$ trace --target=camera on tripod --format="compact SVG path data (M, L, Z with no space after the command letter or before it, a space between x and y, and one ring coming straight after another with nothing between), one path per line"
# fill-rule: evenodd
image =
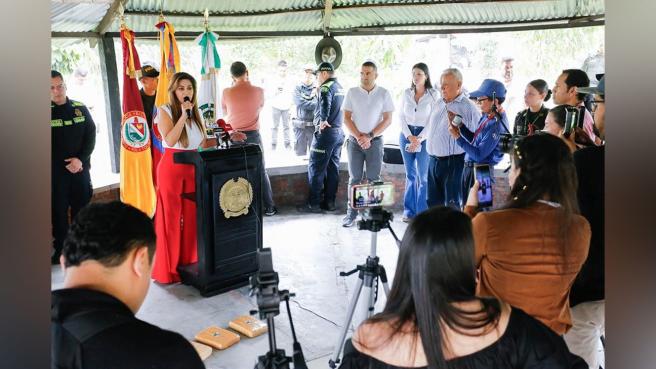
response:
M250 279L251 289L256 295L256 299L258 307L258 311L252 311L251 314L259 313L259 318L267 320L269 344L270 348L269 352L259 357L255 369L289 369L289 362L293 362L295 369L307 369L301 346L296 337L294 326L289 305L289 299L295 295L287 290L279 290L279 280L278 273L273 270L271 248L264 248L257 251L258 270ZM280 313L280 302L285 300L293 339L293 357L287 357L283 349L277 349L276 344L274 317Z

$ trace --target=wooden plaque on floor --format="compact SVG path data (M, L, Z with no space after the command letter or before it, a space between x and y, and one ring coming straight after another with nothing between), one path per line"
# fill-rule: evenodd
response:
M229 322L229 327L250 338L256 337L267 332L267 324L251 316L240 316L233 320Z
M239 335L231 331L214 326L212 326L200 332L195 336L195 340L199 342L220 350L223 350L237 343L240 339Z

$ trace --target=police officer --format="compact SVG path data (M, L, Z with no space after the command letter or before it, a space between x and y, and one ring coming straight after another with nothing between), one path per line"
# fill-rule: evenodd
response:
M324 210L331 211L336 211L335 201L339 178L339 165L342 146L344 142L344 134L342 130L342 119L341 108L344 98L344 92L342 87L336 79L333 64L323 61L316 70L319 89L318 101L314 114L315 131L310 150L310 157L308 171L310 190L309 198L307 204L298 210L303 212L320 213ZM321 197L323 187L323 202Z
M317 91L314 84L315 80L315 66L309 64L304 66L305 75L303 80L296 86L294 94L294 103L296 107L296 117L292 119L292 123L296 140L294 147L297 156L304 156L311 148L312 139L314 134L314 114L317 104Z
M475 99L481 110L482 114L476 129L473 133L465 125L448 124L448 130L457 143L466 153L462 181L463 204L466 203L469 190L475 181L473 168L477 164L489 164L492 172L495 165L502 159L503 155L498 146L501 133L508 133L508 119L501 105L505 101L506 89L500 81L489 79L485 79L477 90L470 93L470 98Z
M52 177L52 230L54 241L54 251L51 262L58 265L63 244L68 228L68 211L70 206L71 214L71 219L75 217L79 210L91 201L92 189L90 174L90 158L95 145L95 125L87 108L83 103L69 99L66 94L66 87L62 75L57 71L51 70L51 131L52 165L51 169Z

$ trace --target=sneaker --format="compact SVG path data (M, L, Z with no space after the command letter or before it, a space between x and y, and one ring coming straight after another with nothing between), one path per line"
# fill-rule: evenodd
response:
M343 218L342 222L342 226L345 227L349 227L353 226L357 217L358 216L352 216L348 214Z
M324 210L329 212L333 212L337 210L337 209L334 202L330 203L322 203L320 207Z
M270 207L265 208L264 213L267 216L272 216L276 214L277 214L278 211L277 208L274 206Z
M323 210L318 206L313 206L309 204L303 204L305 205L301 205L297 206L297 210L302 213L310 213L319 214L323 213Z

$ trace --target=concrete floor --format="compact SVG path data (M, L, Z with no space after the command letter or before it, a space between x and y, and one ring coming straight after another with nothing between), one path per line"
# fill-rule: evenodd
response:
M341 226L342 212L335 214L300 214L293 208L282 208L278 215L264 218L264 246L272 249L274 268L279 274L280 280L279 287L296 293L290 304L297 336L302 346L309 369L328 368L328 361L345 319L347 306L357 279L357 273L347 277L340 277L338 272L347 271L364 262L370 250L371 231L359 231L357 227L345 228ZM166 329L178 332L190 340L200 331L209 326L227 327L229 321L256 308L255 297L249 297L248 287L245 287L205 299L192 287L179 284L163 286L152 282L148 295L137 316L141 319ZM223 351L214 350L212 354L204 363L208 369L230 368L235 369L253 368L259 355L266 353L269 348L267 334L252 339L242 336L239 343ZM377 253L386 269L391 284L399 250L390 232L386 229L377 234ZM278 348L284 349L288 356L292 355L292 338L284 302L281 306L281 314L275 318ZM402 237L407 225L401 221L402 213L394 213L395 220L391 224L398 236ZM63 274L59 267L53 267L51 287L55 289L62 287ZM376 312L381 311L385 298L382 292L376 307ZM363 318L364 313L357 313L356 322Z

